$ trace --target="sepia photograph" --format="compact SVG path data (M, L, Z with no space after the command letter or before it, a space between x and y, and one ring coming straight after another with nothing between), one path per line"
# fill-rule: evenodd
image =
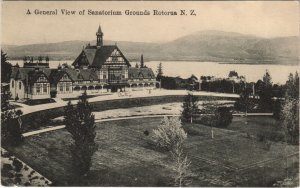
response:
M1 186L112 187L299 187L299 45L299 1L103 1L2 1L1 22Z

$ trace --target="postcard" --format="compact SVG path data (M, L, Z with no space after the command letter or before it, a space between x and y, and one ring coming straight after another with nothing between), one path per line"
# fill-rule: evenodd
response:
M299 2L295 1L2 1L1 18L1 185L12 186L146 187L234 187L238 186L257 187L299 187Z

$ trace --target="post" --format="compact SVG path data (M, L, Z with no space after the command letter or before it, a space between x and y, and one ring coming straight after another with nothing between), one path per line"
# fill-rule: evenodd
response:
M199 80L199 91L201 91L201 82L202 82L200 78Z
M161 78L160 81L160 85L159 83L160 87L160 91L161 89Z

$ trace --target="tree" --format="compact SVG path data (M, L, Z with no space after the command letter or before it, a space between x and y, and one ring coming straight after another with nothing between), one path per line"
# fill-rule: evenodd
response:
M293 144L298 144L299 142L299 100L286 100L282 108L282 113L281 115L284 128L284 129L286 132L287 137L287 141Z
M292 73L291 75L290 73L287 83L286 81L286 87L285 100L284 100L281 112L281 116L282 124L286 133L287 137L287 141L293 144L298 144L299 142L299 77L297 73L297 71L294 78Z
M239 99L235 102L235 107L237 110L244 111L245 113L246 118L247 116L248 111L253 109L255 105L253 99L250 98L251 90L250 88L245 88L245 86L240 94L240 95Z
M183 144L187 137L186 133L182 127L180 119L177 117L173 117L169 118L165 116L161 124L158 128L154 130L153 140L157 147L169 151L172 157L173 161L171 164L171 167L174 171L174 186L182 186L190 184L189 177L192 175L189 168L191 163L188 159L184 154L183 149Z
M160 62L157 68L157 80L158 80L162 79L160 78L163 77L163 70L162 63Z
M90 168L92 163L92 157L94 153L97 149L97 145L95 142L96 133L95 128L95 120L91 107L88 102L86 92L79 97L79 101L76 108L69 102L65 109L64 120L66 125L66 129L70 132L74 141L70 148L73 160L74 173L79 176L86 175Z
M288 81L286 83L286 89L285 98L290 100L291 99L298 99L299 97L299 77L297 72L296 71L295 76L295 78L291 72L288 78Z
M272 107L272 81L271 77L267 69L266 72L263 78L262 82L258 91L258 94L260 98L259 102L260 108L261 110L266 111L270 111Z
M200 122L211 127L211 137L213 140L214 136L214 132L213 127L216 126L217 122L216 115L217 114L216 112L219 106L219 105L216 101L212 100L211 99L207 97L207 98L203 104L202 103L203 108L200 110L201 118Z
M192 172L190 171L190 167L191 163L188 159L186 155L185 157L182 147L182 145L178 144L177 144L172 152L171 152L174 162L172 167L175 173L174 178L174 186L182 187L183 186L188 186L191 182L190 177L192 176Z
M162 121L161 124L157 129L153 130L154 134L152 138L157 147L169 151L173 151L178 144L182 145L184 141L187 137L187 135L183 129L181 123L181 122L178 117L173 117L169 118L165 116Z
M233 70L234 71L230 71L228 76L229 78L232 77L238 77L238 73L237 72Z
M20 119L19 119L22 114L22 110L16 110L14 106L10 105L9 100L10 96L11 96L9 92L4 90L2 90L1 97L1 141L2 145L9 146L16 146L21 143L22 139L21 129L20 124Z
M139 68L138 62L137 64L136 62L135 68Z
M8 61L8 59L7 54L2 51L2 48L1 50L1 83L9 83L10 81L10 77L12 70L12 66Z
M182 106L183 110L181 116L183 121L190 121L190 123L193 123L193 115L199 112L198 103L198 98L195 96L194 96L192 92L188 92L188 95L185 96L184 101Z

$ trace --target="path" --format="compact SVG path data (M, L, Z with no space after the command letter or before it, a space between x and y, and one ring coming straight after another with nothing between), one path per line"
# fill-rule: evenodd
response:
M141 115L125 117L114 118L100 119L96 119L95 122L104 122L120 120L134 119L143 118L160 117L169 116L167 117L176 116L180 116L180 114L162 114L160 115ZM47 128L39 130L29 132L21 134L25 137L27 137L35 135L46 132L53 131L65 128L65 125L58 125L58 126ZM251 116L270 116L274 114L270 113L249 113L246 115ZM233 114L233 116L244 116L244 114Z
M101 122L114 121L119 120L133 119L144 118L157 117L172 116L181 116L179 115L145 115L143 116L137 116L127 117L115 118L95 120L96 124L97 122ZM35 135L46 132L53 131L65 128L65 125L58 125L58 126L47 128L39 130L29 132L21 134L25 137L27 137Z
M187 95L188 90L167 90L161 89L163 90L156 89L151 92L151 94L150 95L148 91L137 91L131 92L131 96L121 96L123 97L118 96L118 93L114 93L111 95L103 95L94 97L89 99L90 104L91 103L99 101L115 100L133 98L155 97L156 96L175 96L179 95L182 96ZM14 102L13 101L10 103L19 105L23 107L22 110L24 115L27 114L43 110L49 109L66 106L68 102L69 101L65 101L58 99L57 98L55 103L51 103L38 105L31 106ZM239 96L240 95L234 94L223 93L209 92L200 91L196 91L192 93L196 96L206 96L223 97L238 98ZM78 100L71 100L72 104L76 104Z

